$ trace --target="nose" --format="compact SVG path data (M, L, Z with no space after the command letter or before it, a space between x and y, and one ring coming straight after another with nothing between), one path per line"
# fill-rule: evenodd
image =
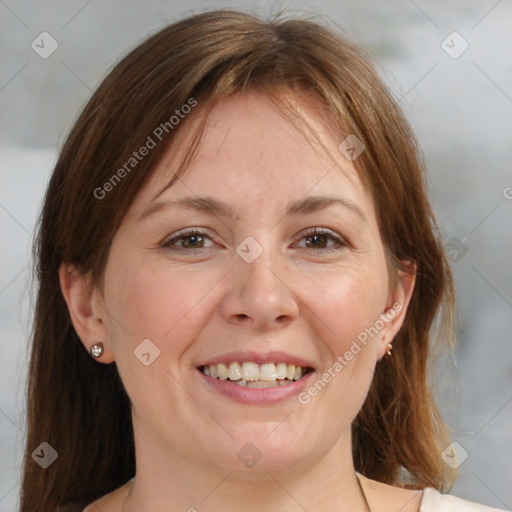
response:
M299 302L293 290L294 286L291 279L289 268L281 255L276 254L276 251L271 251L264 249L263 253L250 264L235 254L235 268L229 274L227 278L229 282L220 306L223 317L230 323L250 328L256 331L265 331L286 326L292 322L299 315Z

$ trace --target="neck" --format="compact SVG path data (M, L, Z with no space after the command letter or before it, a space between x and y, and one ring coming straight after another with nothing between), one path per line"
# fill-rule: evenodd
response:
M213 466L207 461L200 463L170 454L152 438L137 448L137 469L135 478L122 508L123 512L150 510L154 512L176 510L192 512L204 510L230 512L247 512L257 510L277 510L283 512L336 510L340 512L367 511L365 499L361 492L352 462L350 432L342 436L330 451L315 460L298 463L287 469L275 470L263 467L257 470L257 464L249 471L243 472Z

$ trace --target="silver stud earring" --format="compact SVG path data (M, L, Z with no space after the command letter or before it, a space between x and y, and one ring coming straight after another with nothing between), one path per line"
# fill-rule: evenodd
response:
M91 356L95 358L95 359L100 358L104 351L104 347L103 343L99 342L92 346L91 345L90 352Z

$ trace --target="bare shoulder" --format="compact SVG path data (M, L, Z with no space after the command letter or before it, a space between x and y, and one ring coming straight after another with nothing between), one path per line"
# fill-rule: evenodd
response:
M391 510L400 510L400 512L419 512L423 495L423 491L419 490L403 488L389 485L359 475L364 492L368 500L372 512L388 512Z
M120 510L125 499L128 494L130 487L130 481L123 486L108 494L95 501L87 506L82 512L117 512Z

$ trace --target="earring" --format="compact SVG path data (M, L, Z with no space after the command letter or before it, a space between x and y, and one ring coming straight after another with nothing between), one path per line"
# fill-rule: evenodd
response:
M387 357L391 357L392 350L393 348L392 343L388 343L387 348L387 352L386 350Z
M101 357L104 351L104 347L103 343L99 342L98 342L90 348L90 354L93 358L97 359L97 358Z

